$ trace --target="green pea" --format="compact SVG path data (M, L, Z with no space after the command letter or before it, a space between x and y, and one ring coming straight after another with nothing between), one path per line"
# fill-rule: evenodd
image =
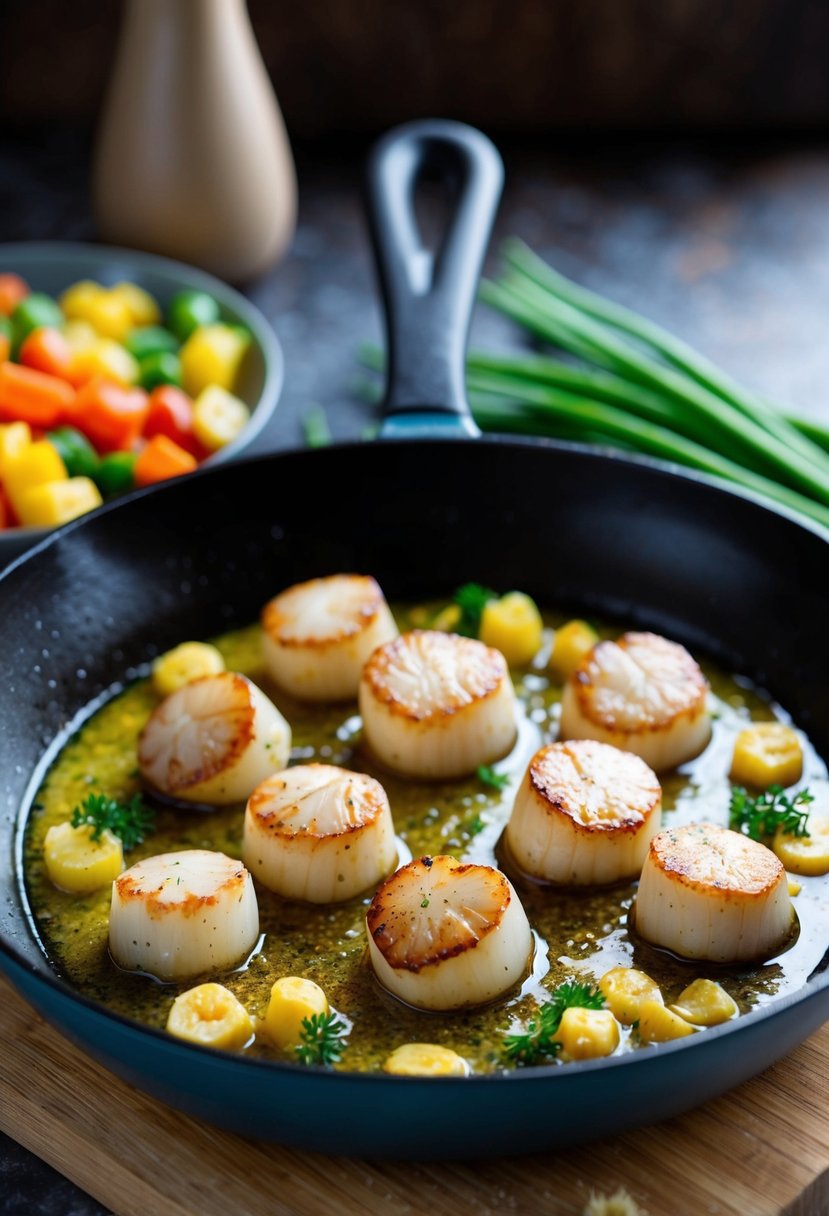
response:
M140 362L148 356L163 353L175 353L179 347L179 341L170 331L160 326L149 326L133 330L127 338L124 344L129 352Z
M64 426L49 432L46 437L61 457L70 477L81 476L96 478L99 469L100 459L95 449L84 435L75 428Z
M220 318L219 305L213 297L204 292L192 290L181 292L174 296L169 303L167 320L169 328L183 343L197 327L217 322Z
M170 352L152 353L139 361L139 383L145 390L150 391L162 384L170 384L180 387L182 382L181 364L178 355Z
M64 323L64 316L57 302L46 294L34 292L19 302L12 314L13 346L17 350L33 330L43 327L58 328Z
M115 452L102 457L95 478L96 483L104 496L120 493L130 489L134 486L134 469L136 461L136 454L129 452Z

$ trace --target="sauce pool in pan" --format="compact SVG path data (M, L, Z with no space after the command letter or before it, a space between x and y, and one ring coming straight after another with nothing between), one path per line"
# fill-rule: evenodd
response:
M363 747L357 703L317 704L295 700L271 684L263 666L262 629L257 625L228 634L215 641L228 669L249 676L282 712L292 728L291 764L337 765L376 777L389 795L400 866L411 858L444 855L506 871L530 920L535 946L530 972L502 998L482 1007L445 1012L420 1011L395 998L379 984L367 959L366 912L374 891L334 904L309 904L282 899L257 882L260 936L243 964L208 976L231 991L250 1014L253 1028L265 1015L273 983L285 975L310 979L323 989L347 1036L336 1068L377 1071L402 1044L427 1043L451 1049L477 1074L520 1065L505 1049L505 1035L523 1031L560 984L571 979L593 985L613 967L636 967L652 979L668 1006L696 979L714 980L735 1000L740 1014L801 987L825 955L829 877L801 877L793 903L797 922L784 947L770 960L732 965L682 960L641 940L628 928L628 914L636 889L635 881L579 888L547 885L527 879L511 861L502 838L520 783L535 752L558 736L562 686L549 669L550 637L565 618L545 613L544 645L529 665L510 669L518 704L518 735L512 752L493 766L502 783L491 785L492 769L456 779L410 780L380 768ZM137 765L137 739L160 699L148 677L114 692L59 749L31 808L24 840L24 881L33 922L43 948L56 970L80 992L119 1013L159 1029L165 1027L175 998L200 980L168 983L115 966L107 948L111 884L84 896L57 889L44 863L44 840L49 827L65 822L92 791L126 803L142 788ZM731 760L737 735L749 722L788 718L746 680L701 663L711 687L712 736L699 757L661 776L663 830L701 821L728 826ZM153 830L125 855L128 867L142 858L187 849L211 849L237 859L242 856L243 804L208 811L157 805ZM827 767L800 731L804 770L794 789L809 789L814 797L810 812L829 813ZM296 1060L293 1050L279 1050L265 1033L255 1033L242 1049L249 1055ZM647 1048L633 1018L619 1028L616 1052ZM401 631L435 615L434 604L394 610ZM618 637L619 629L600 628L603 637Z

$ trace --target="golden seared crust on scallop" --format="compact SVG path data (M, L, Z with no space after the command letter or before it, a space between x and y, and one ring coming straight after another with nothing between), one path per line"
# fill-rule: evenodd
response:
M253 948L259 933L258 907L251 877L241 862L210 850L187 850L147 857L134 864L113 883L109 933L110 952L121 967L145 971L165 980L181 979L234 966Z
M388 799L382 785L372 777L329 765L312 764L294 766L270 777L255 790L249 799L245 816L243 857L257 880L284 897L318 903L346 900L372 887L390 871L396 861L397 847Z
M262 611L264 653L269 673L276 683L297 697L310 700L339 700L356 696L362 666L375 648L397 635L397 628L379 585L369 576L342 574L312 580L292 586L269 602Z
M656 773L673 768L700 753L710 738L710 718L707 707L708 684L697 663L682 646L653 633L630 632L615 641L600 641L584 658L566 684L562 701L561 736L570 739L592 738L638 754Z
M577 740L546 745L533 757L518 792L506 831L506 843L512 857L526 874L545 881L577 885L612 882L638 875L651 838L659 828L661 816L661 788L655 775L639 757L593 740Z
M170 695L153 711L138 740L138 763L144 781L162 793L177 799L221 805L244 800L261 779L286 763L290 752L291 731L286 721L264 694L243 675L225 672L195 680Z
M768 957L781 947L791 931L793 914L784 867L771 850L744 835L716 825L703 823L668 829L658 834L651 842L641 877L634 912L636 932L642 937L681 956L721 962L734 962Z
M391 769L413 776L439 778L460 776L503 756L513 744L516 734L514 693L505 658L497 651L473 639L437 631L413 630L378 648L365 666L360 684L359 699L366 741L376 756Z
M390 992L417 1008L446 1009L483 1004L502 994L525 975L532 952L532 937L527 919L516 893L504 875L491 867L459 862L448 856L419 858L398 870L380 887L368 909L367 924L370 957L378 979Z

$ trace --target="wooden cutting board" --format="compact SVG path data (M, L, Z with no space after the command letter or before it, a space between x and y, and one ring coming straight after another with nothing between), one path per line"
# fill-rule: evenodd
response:
M335 1159L242 1139L172 1111L128 1086L85 1057L45 1023L0 978L0 1127L121 1216L402 1216L580 1216L592 1192L608 1195L623 1186L649 1216L823 1216L829 1212L829 1023L787 1059L725 1097L670 1122L579 1149L469 1164L403 1164Z

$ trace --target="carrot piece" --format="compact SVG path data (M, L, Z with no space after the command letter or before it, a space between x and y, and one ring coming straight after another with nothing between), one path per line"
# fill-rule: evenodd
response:
M137 459L134 470L135 482L137 486L147 486L194 470L198 463L193 455L183 449L166 435L158 434L149 440Z
M145 437L149 439L157 435L165 435L179 446L199 459L203 458L207 453L193 433L193 403L189 396L182 390L172 385L160 385L152 391L149 398L149 412L144 430Z
M149 408L147 394L141 389L127 387L100 377L95 377L78 391L73 411L67 421L85 434L101 453L131 449L142 432Z
M11 344L9 336L4 332L0 331L0 362L4 362L8 360L11 352Z
M0 421L24 421L44 429L52 428L68 412L72 410L76 396L74 388L54 375L7 361L0 365Z
M77 381L73 380L71 369L74 355L71 348L65 337L59 330L49 327L40 327L30 333L21 346L19 354L19 362L24 365L60 378L76 385Z
M25 281L18 275L11 273L2 273L0 277L0 315L10 316L19 302L30 293L30 289Z

